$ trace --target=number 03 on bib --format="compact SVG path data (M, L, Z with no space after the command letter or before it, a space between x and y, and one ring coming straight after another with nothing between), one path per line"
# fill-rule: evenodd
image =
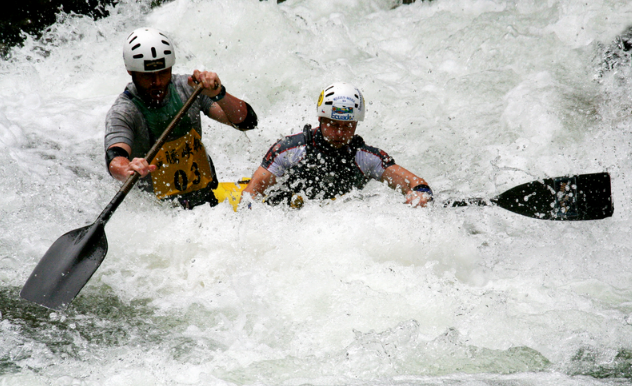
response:
M154 191L158 199L163 199L173 195L188 193L204 188L213 180L213 176L205 149L201 141L201 136L193 129L184 136L165 143L158 152L152 163L157 166L157 170L151 173Z

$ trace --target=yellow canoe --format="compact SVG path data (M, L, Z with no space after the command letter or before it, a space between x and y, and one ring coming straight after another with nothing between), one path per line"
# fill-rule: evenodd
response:
M219 182L217 189L214 189L213 191L217 199L220 203L226 201L226 199L236 213L238 204L240 202L241 194L249 182L251 178L243 178L236 182Z

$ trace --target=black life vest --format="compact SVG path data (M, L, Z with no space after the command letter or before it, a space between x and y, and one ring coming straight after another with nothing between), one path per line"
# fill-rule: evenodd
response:
M304 158L287 172L287 178L280 189L271 193L265 201L273 204L288 200L295 194L311 199L330 199L347 193L354 189L363 189L370 179L362 173L355 160L356 152L365 144L361 136L355 135L347 146L337 149L330 146L323 137L320 128L312 130L311 125L305 125L302 133L303 137L302 141L306 147L306 153Z

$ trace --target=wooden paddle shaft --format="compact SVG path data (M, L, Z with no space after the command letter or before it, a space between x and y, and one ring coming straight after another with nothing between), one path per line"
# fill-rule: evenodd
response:
M145 157L148 163L151 163L161 147L163 146L168 136L194 102L196 97L200 94L203 88L202 84L198 83L193 92L183 106L157 140L148 152ZM111 216L141 176L138 172L134 172L125 182L113 199L110 202L96 220L96 222L101 222L104 226Z

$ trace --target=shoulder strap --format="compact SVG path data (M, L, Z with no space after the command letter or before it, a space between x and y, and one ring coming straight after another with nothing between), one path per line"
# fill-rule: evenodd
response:
M134 100L136 99L135 98L133 94L126 88L122 94L127 98L134 103L139 110L145 122L146 129L150 142L152 145L156 142L156 138L154 134L147 123L147 119L143 113L143 109L139 106L139 102Z
M308 153L312 151L310 150L313 149L313 137L312 128L310 124L306 124L303 129L303 133L305 142L306 150Z
M356 134L352 139L349 145L353 150L358 151L356 150L362 147L365 146L365 143L362 137Z
M313 140L312 129L311 131L312 128L310 124L306 124L303 129L303 133L305 138L306 144L306 145L310 145Z

